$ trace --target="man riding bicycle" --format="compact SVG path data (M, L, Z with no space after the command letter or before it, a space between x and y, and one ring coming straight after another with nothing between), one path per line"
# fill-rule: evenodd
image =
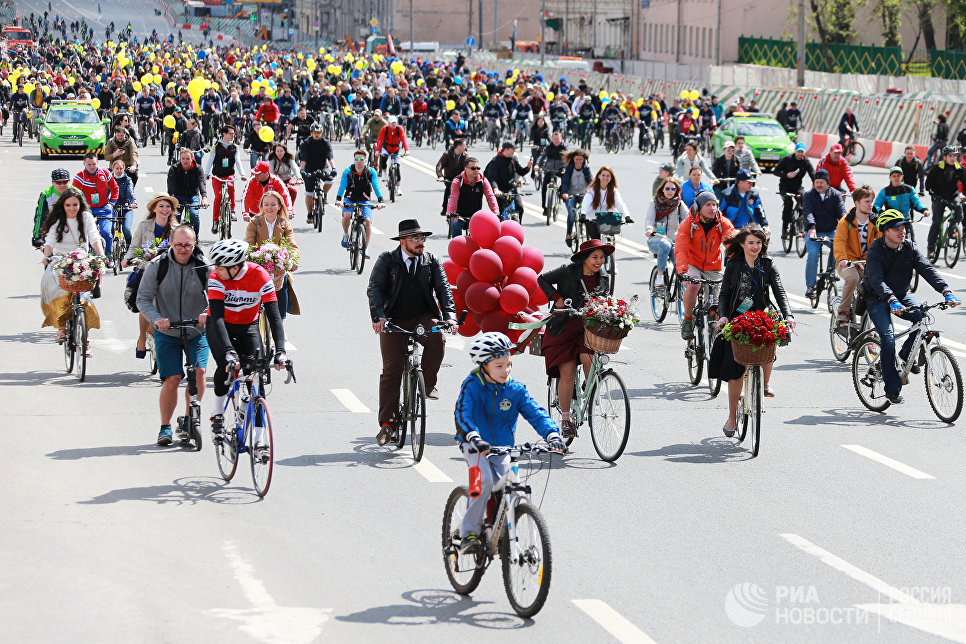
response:
M966 186L966 170L959 164L957 151L952 146L947 146L943 151L943 160L931 167L928 173L926 181L926 189L931 194L934 216L931 224L927 242L928 254L932 254L938 242L946 208L952 211L955 223L960 223L963 219L963 195L960 191L960 186Z
M477 212L484 209L482 200L486 199L486 209L495 214L499 214L499 207L490 184L480 171L481 167L479 160L474 157L468 157L463 170L451 183L448 203L445 207L446 215L458 215L458 218L451 222L452 235L457 236L463 233L463 221L468 221Z
M319 122L313 122L310 128L311 132L310 137L305 139L298 151L299 165L305 185L305 203L307 210L307 223L313 224L312 214L315 204L315 196L318 181L322 182L323 192L327 195L331 189L335 168L331 144L323 136L323 125ZM320 178L319 173L327 168L331 172Z
M534 162L532 156L525 167L520 164L515 156L515 146L513 142L508 140L503 143L499 152L488 164L485 169L484 174L494 189L494 194L502 207L494 213L499 216L504 208L509 204L509 200L503 197L504 193L512 192L515 188L517 176L524 177L531 171ZM515 201L517 210L522 216L523 210L523 204L521 196L516 196Z
M104 243L104 250L108 268L113 268L112 251L113 240L112 229L113 207L119 197L119 187L112 174L109 170L97 167L97 154L90 152L84 156L84 168L73 177L72 185L81 191L97 223L99 233Z
M385 207L383 196L380 189L377 175L374 169L367 166L367 156L364 150L358 148L353 155L353 164L342 173L335 203L337 207L343 208L342 224L344 235L341 244L343 248L348 247L349 227L355 204L360 204L365 222L367 248L371 238L371 195L374 190L378 200L377 210ZM365 258L369 257L366 247Z
M904 174L901 167L891 167L889 176L890 184L881 190L876 197L874 203L875 210L894 209L900 211L911 223L912 211L922 212L926 217L930 216L930 212L921 202L913 187L904 183Z
M833 252L837 265L837 272L844 280L841 299L837 313L837 322L849 323L854 293L864 274L864 265L849 265L855 262L865 261L869 246L882 235L872 218L875 211L873 204L873 193L870 187L866 185L857 188L853 195L854 206L845 216L840 219L837 225L833 246Z
M293 205L290 199L290 194L284 181L276 175L271 174L271 167L268 161L259 161L252 170L252 176L246 187L242 200L244 221L248 221L254 216L260 213L260 206L262 198L265 193L274 191L282 197L287 216L291 218L293 211Z
M393 163L398 165L399 151L401 145L405 150L407 155L409 151L405 131L399 124L397 116L390 116L386 125L381 128L375 147L376 152L379 156L379 165L380 176L386 169L391 155ZM402 196L401 183L401 174L397 177L396 192L397 196Z
M229 212L234 213L235 195L235 172L237 171L242 180L246 179L242 166L238 149L234 142L235 129L230 125L223 125L220 131L222 137L212 150L205 165L205 175L211 177L213 197L213 220L211 234L217 234L220 220L222 197L222 185L227 183L229 202Z
M36 248L42 248L44 241L42 233L44 225L51 210L63 192L70 184L70 173L65 169L59 168L51 171L51 180L52 184L40 193L35 211L32 232L32 245Z
M806 284L806 297L811 298L814 294L818 271L825 268L818 265L822 242L816 241L819 236L834 238L839 220L845 215L844 200L839 191L830 189L828 172L822 169L815 171L812 188L804 194L802 204L805 221L807 257L805 274Z
M206 184L203 171L195 161L191 150L182 147L179 153L179 163L170 167L167 177L167 192L177 199L179 204L187 205L192 227L197 238L200 228L199 205L202 209L208 207Z
M456 139L453 146L447 149L441 156L436 165L436 169L437 181L445 183L444 193L441 210L441 215L445 216L448 213L446 209L451 191L451 183L463 170L467 161L466 149L467 147L464 139Z
M851 193L856 187L850 164L842 157L843 147L839 144L833 144L826 155L822 157L816 167L816 170L824 170L829 174L828 181L829 186L835 189L843 195L847 192ZM843 181L847 188L842 187Z

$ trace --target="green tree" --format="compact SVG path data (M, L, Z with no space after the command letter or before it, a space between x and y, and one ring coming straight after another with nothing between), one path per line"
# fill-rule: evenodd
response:
M809 0L811 11L811 19L820 42L824 45L831 44L845 44L856 35L854 25L857 7L864 5L864 0Z
M901 46L901 36L899 32L901 21L902 5L901 0L872 0L872 9L873 13L881 22L880 28L883 39L882 45L888 47L897 47Z
M946 48L954 50L966 50L966 0L944 0L943 2L946 6L947 20L947 35Z

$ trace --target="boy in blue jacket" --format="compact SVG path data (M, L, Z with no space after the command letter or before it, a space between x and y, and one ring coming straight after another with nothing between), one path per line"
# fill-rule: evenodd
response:
M480 545L478 536L482 530L483 518L492 485L508 472L510 455L489 455L490 446L513 447L518 416L522 415L547 442L553 451L565 452L566 448L556 426L547 413L529 394L524 384L510 377L511 365L510 353L515 347L505 334L489 331L473 342L470 348L470 357L478 366L466 378L462 384L455 410L456 437L469 467L480 465L482 494L476 498L470 497L460 530L461 540L460 549L463 553Z

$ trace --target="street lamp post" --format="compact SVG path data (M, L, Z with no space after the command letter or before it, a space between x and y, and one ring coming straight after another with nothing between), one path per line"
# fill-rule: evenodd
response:
M540 41L541 65L545 65L546 61L546 41L545 37L546 17L546 0L541 0L540 27Z
M410 45L409 52L411 56L414 49L414 9L413 0L409 0L410 22Z

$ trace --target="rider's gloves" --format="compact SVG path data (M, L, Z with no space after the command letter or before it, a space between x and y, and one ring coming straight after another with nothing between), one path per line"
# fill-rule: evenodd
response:
M472 446L472 451L477 453L481 453L489 450L490 446L487 442L481 439L478 434L473 434L469 436L469 440Z
M548 434L547 439L548 445L551 451L560 452L562 453L567 452L567 448L561 437L558 433L555 432Z
M376 201L381 204L384 203L384 198L380 198Z
M44 238L40 237L32 237L31 242L33 247L38 248L42 247L44 244Z
M275 365L284 365L286 362L286 352L281 350L276 352L274 359Z
M947 288L943 293L946 302L960 304L960 299L953 295L952 291Z
M238 364L239 360L238 354L233 350L228 350L225 355L225 360L228 365L233 363Z
M903 310L903 304L896 298L894 297L889 300L890 308L892 313L897 313Z

